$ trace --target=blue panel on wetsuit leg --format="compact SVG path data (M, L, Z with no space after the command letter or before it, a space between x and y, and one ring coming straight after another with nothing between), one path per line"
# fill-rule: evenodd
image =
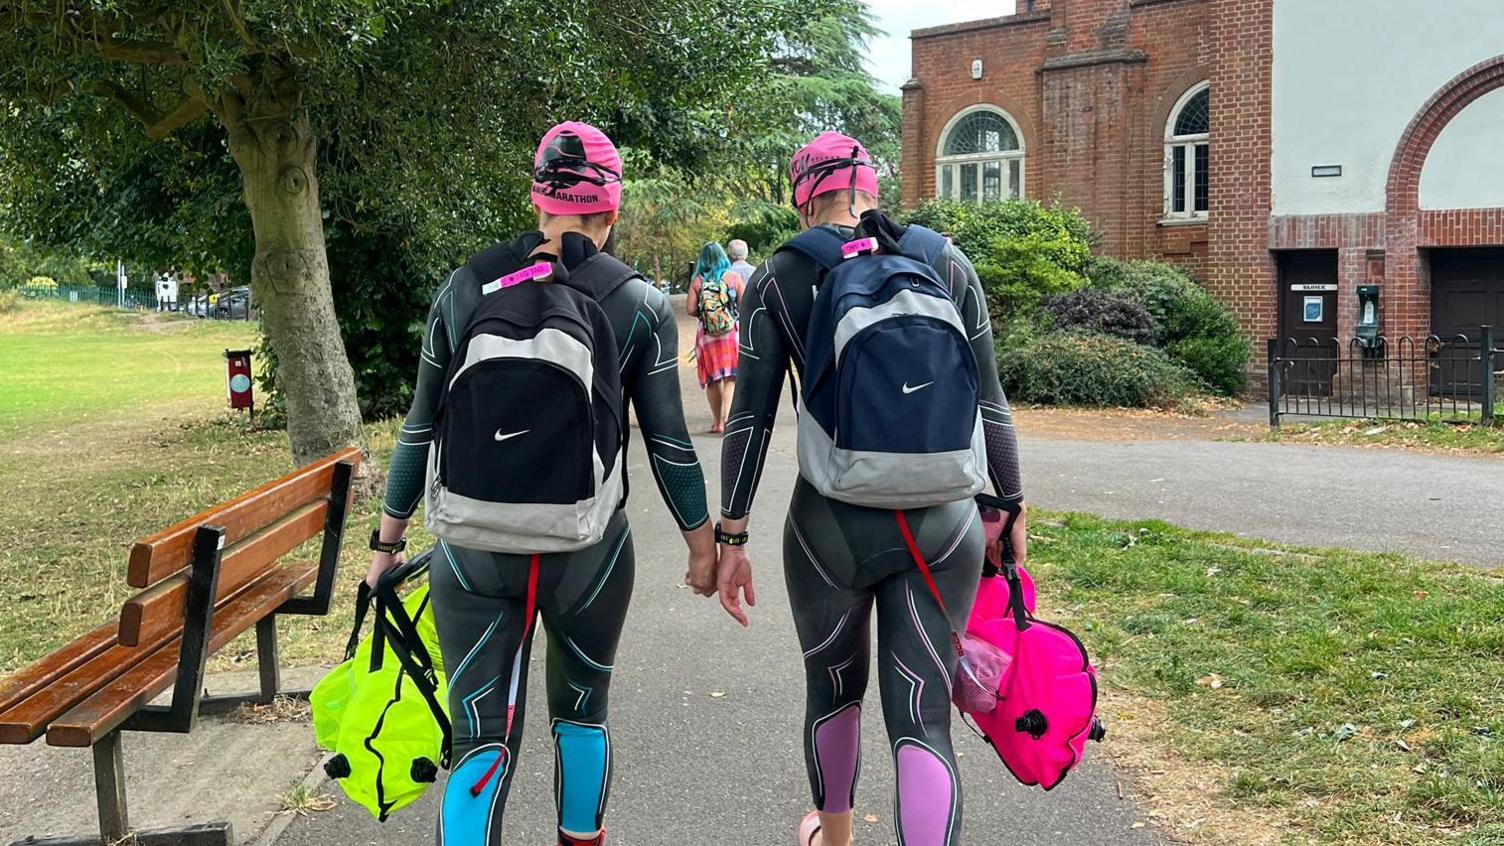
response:
M562 829L573 834L590 835L599 829L598 817L606 784L609 748L607 735L603 727L559 721L553 727L558 754L561 786L558 800Z
M501 747L488 747L473 754L458 766L449 776L443 799L440 824L440 845L447 843L456 846L467 846L492 842L487 837L498 791L508 773L505 763L492 775L479 796L472 795L471 790L486 775L501 754Z

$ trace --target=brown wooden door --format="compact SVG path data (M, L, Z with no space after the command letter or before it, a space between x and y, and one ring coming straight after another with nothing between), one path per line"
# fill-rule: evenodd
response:
M1280 317L1280 354L1291 361L1282 372L1282 388L1286 394L1331 397L1341 347L1337 335L1337 302L1338 268L1336 251L1299 251L1281 253L1279 257Z
M1433 250L1430 257L1432 284L1432 332L1440 343L1431 366L1431 388L1433 395L1465 397L1481 395L1481 364L1475 360L1480 350L1480 334L1482 325L1493 325L1497 339L1504 320L1504 248Z

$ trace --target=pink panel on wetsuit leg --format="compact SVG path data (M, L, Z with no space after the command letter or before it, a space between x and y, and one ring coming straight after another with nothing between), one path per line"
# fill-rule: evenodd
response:
M834 814L852 811L851 797L857 770L860 746L860 705L852 704L819 723L813 732L816 762L820 772L823 791L823 803L822 812Z
M933 753L920 746L907 743L899 747L896 757L898 789L898 825L903 846L943 846L947 844L954 800L952 777L946 764Z

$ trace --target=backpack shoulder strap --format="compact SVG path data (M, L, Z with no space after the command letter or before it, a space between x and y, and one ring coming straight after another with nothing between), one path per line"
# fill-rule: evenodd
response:
M536 245L538 238L537 233L529 233L511 241L497 243L473 255L452 277L453 288L450 293L454 325L448 328L455 340L464 332L481 298L481 288L484 284L521 268L526 258Z
M938 232L919 225L915 224L908 226L898 243L899 247L903 254L932 267L936 265L948 244L946 238Z
M565 281L566 284L589 295L598 302L604 299L628 281L641 275L636 270L608 253L598 252L587 259L573 270Z
M778 251L789 250L800 253L815 261L828 271L840 264L843 258L841 250L845 243L844 239L834 232L823 227L814 227L801 233L781 246Z

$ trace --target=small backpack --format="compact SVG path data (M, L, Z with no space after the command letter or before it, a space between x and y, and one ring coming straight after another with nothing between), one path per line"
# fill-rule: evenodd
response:
M736 320L732 295L723 275L720 279L714 280L702 279L698 310L701 326L707 336L720 337L727 335L735 328Z
M624 455L627 435L616 338L599 301L637 273L607 253L595 253L572 270L527 260L526 241L499 245L473 258L454 279L457 314L469 316L454 345L435 420L427 470L425 521L430 533L457 546L507 553L535 553L577 550L598 542L625 496Z
M948 244L942 235L919 226L910 226L896 244L898 251L878 252L878 238L861 238L848 242L832 229L812 227L783 246L812 258L827 270L818 286L807 334L797 445L800 474L825 496L855 505L906 510L966 499L982 490L986 482L985 443L979 409L979 371L959 309L932 267Z

